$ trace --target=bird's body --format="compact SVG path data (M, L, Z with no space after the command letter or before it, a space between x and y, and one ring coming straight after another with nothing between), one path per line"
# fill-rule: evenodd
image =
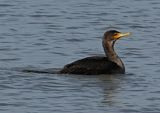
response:
M102 43L105 53L106 56L102 57L98 56L94 57L89 57L82 59L76 61L69 64L65 65L63 69L58 72L61 74L79 74L90 75L107 74L121 74L125 73L125 69L124 65L122 61L119 57L114 50L114 45L117 40L124 36L127 36L131 33L121 33L115 30L111 30L106 32L105 31L104 36L102 42Z
M115 63L111 61L106 57L95 56L93 57L89 57L82 59L76 61L66 65L60 72L61 73L78 74L92 75L105 74L114 74L121 73L121 74L125 73L125 69L120 67Z

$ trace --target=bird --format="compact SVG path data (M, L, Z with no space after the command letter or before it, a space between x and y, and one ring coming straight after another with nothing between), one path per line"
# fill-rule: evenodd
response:
M92 56L81 59L70 63L64 66L58 73L61 74L70 74L87 75L92 75L109 74L125 74L125 68L124 64L120 58L117 54L114 49L115 42L123 37L128 36L132 33L129 32L123 33L116 30L109 30L104 33L102 40L102 44L105 54L104 56Z

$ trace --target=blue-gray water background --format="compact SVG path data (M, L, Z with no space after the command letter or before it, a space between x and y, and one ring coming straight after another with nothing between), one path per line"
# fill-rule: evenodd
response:
M0 0L0 83L0 113L76 113L156 113L160 113L160 0ZM11 70L14 68L30 68L34 67L39 69L50 68L59 68L72 61L85 57L95 55L100 55L104 54L101 42L102 34L109 29L115 29L124 32L132 32L132 36L118 41L116 45L116 50L125 64L126 70L126 74L117 76L110 75L106 76L84 76L48 74L25 73Z

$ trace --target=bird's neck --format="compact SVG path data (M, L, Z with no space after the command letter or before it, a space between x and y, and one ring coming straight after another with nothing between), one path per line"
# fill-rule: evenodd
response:
M120 58L116 53L114 50L114 44L115 42L110 43L112 42L103 42L103 46L105 53L109 60L115 63L119 66L124 69L124 65Z

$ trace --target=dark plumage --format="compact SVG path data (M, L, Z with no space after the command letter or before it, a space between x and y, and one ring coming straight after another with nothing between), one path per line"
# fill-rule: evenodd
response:
M103 41L102 42L105 53L106 56L103 57L99 56L89 57L79 60L76 61L69 64L65 65L63 69L59 71L59 73L64 74L81 74L90 75L107 74L116 74L120 73L121 74L125 73L125 68L123 63L116 53L115 53L114 49L114 45L117 40L124 36L127 36L131 33L121 33L115 30L111 30L104 33Z
M64 73L79 74L92 75L103 74L108 73L106 74L120 73L124 73L124 70L123 70L115 63L111 61L109 61L107 57L102 57L96 56L94 57L88 57L74 62L66 65L60 72L60 73Z

